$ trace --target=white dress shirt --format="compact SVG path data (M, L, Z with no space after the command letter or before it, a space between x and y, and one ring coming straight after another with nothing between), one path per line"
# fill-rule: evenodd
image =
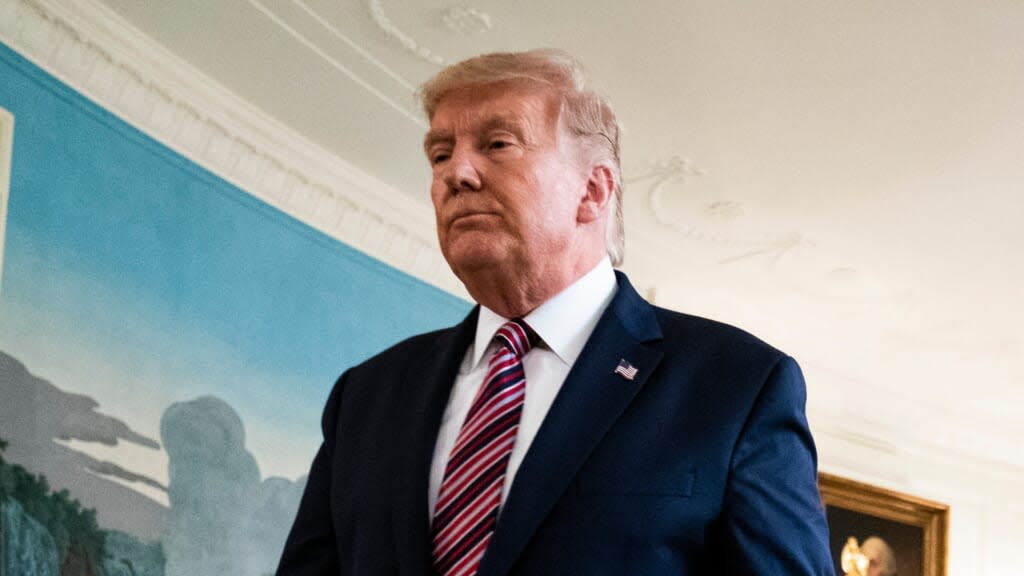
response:
M532 349L523 359L526 382L526 393L519 427L504 481L502 496L504 502L520 465L542 422L568 374L616 291L616 279L607 256L593 269L574 283L523 318L544 343ZM430 514L432 519L447 461L472 402L487 373L489 357L497 345L492 342L495 333L508 320L481 305L474 342L465 355L448 401L436 442L431 467L429 493Z

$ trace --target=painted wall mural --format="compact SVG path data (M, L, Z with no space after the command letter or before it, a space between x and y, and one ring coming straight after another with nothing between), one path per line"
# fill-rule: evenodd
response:
M343 370L405 336L458 322L470 304L418 281L329 238L271 208L164 147L98 107L0 43L0 107L11 112L15 122L0 297L0 573L7 575L255 575L271 573L298 504L307 467L318 445L320 411L333 382Z

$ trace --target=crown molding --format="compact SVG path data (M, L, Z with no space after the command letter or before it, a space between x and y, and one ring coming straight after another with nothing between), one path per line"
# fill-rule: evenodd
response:
M466 297L464 289L447 267L437 247L432 214L427 206L411 205L408 196L341 159L256 108L172 54L96 0L8 0L0 4L0 38L30 61L139 130L241 189L310 226L389 265L455 295Z
M438 67L448 64L446 59L422 45L409 35L397 27L386 13L380 0L367 0L367 5L374 23L382 34L396 43L413 56Z

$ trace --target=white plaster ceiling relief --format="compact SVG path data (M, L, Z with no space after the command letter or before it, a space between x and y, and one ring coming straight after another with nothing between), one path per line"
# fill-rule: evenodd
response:
M468 6L464 5L450 7L445 10L442 16L442 21L449 30L466 34L477 34L485 32L491 29L492 25L490 15Z
M449 62L444 58L425 47L395 25L385 11L380 0L367 0L367 6L371 14L373 21L381 32L386 36L397 43L404 49L416 57L439 67L446 66Z
M760 234L748 232L734 234L730 229L747 214L742 202L720 197L713 193L690 191L693 180L707 176L707 172L695 166L691 159L676 155L665 158L651 160L648 168L624 179L625 184L646 190L646 207L659 225L669 228L692 240L713 244L730 253L718 260L718 264L729 264L752 259L766 259L768 266L774 266L783 256L801 247L813 247L814 243L796 231L781 233L766 231ZM667 192L685 196L693 210L679 216L678 210L666 208L663 197ZM756 221L748 218L743 221L743 230L757 230Z
M366 68L361 74L344 62L344 56L340 57L332 53L331 47L321 45L300 31L301 26L296 23L290 22L258 0L248 0L251 5L305 48L376 97L417 126L425 126L417 113L384 92L383 86L391 86L391 92L397 91L402 95L411 94L415 91L415 87L365 50L360 47L339 29L301 0L293 0L293 4L328 33L329 37L340 42L341 52L352 50L372 66L368 69L378 71L371 74ZM332 48L340 48L337 44Z

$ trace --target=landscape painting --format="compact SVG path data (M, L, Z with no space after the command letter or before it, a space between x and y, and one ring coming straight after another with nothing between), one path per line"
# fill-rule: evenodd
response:
M469 304L395 270L292 219L155 142L0 44L0 108L7 110L9 168L3 237L0 305L0 575L256 575L272 573L298 504L308 466L320 442L319 417L331 386L342 371L406 336L458 322L469 310Z

